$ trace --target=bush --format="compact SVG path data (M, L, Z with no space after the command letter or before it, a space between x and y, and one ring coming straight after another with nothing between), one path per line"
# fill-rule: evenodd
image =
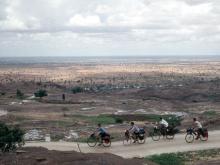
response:
M123 119L118 117L116 117L115 120L116 123L121 123L119 124L123 123Z
M18 145L20 145L24 144L23 138L24 134L24 132L20 129L17 127L10 127L3 123L0 123L0 150L3 152L8 152L16 149Z
M24 93L23 93L18 89L17 88L16 94L17 98L22 99L24 98Z
M83 88L78 86L76 87L75 87L71 89L72 93L76 94L77 93L82 93L83 92Z
M48 95L46 90L44 90L40 89L40 90L34 93L35 97L40 97L41 98Z
M167 153L169 154L153 155L151 156L146 158L147 160L151 160L151 161L156 163L160 165L184 165L184 161L182 157L181 159L180 155L179 157L178 154L172 153Z
M2 96L6 95L6 92L2 92L0 93Z

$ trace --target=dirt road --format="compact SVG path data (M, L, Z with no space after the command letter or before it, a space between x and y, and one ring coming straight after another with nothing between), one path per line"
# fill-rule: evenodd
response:
M106 152L115 154L121 156L125 158L140 157L144 157L149 155L156 154L175 152L182 151L180 152L186 151L201 150L215 148L220 148L220 131L213 131L209 133L209 139L207 142L203 142L199 140L191 144L186 143L184 137L185 139L185 134L181 134L176 136L174 140L165 140L161 139L161 140L157 142L153 141L150 137L148 137L145 144L134 144L126 145L126 146L121 142L113 142L111 147L110 148L106 148L98 146L93 148L87 147L89 146L85 143L80 143L79 145L82 152L87 153L101 153ZM51 150L70 151L72 150L79 151L79 150L76 143L66 142L32 142L30 143L26 143L25 147L26 146L41 146L47 148Z

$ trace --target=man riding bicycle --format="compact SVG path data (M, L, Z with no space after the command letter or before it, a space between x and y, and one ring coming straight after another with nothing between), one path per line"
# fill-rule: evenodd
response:
M134 139L134 144L137 140L138 136L140 130L139 127L134 124L134 122L131 122L131 126L128 130L130 134L131 132L131 134Z
M169 125L167 121L161 117L160 116L160 121L159 122L161 130L161 132L163 135L164 137L166 133L166 132L168 129Z
M203 128L201 123L195 118L193 118L194 126L195 130L197 133L196 141L197 140L199 139L201 134L203 134L203 129L202 131Z
M100 143L98 145L100 146L102 144L103 140L106 136L110 136L110 134L108 134L106 130L102 127L101 126L100 122L97 126L98 126L96 131L94 132L97 133L98 133L100 138Z

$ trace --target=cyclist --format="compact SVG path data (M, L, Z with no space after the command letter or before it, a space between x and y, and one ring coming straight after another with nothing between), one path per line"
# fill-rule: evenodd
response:
M138 136L140 130L139 127L134 124L134 122L131 122L130 124L131 126L128 130L130 134L131 132L133 139L134 137L134 144L137 140Z
M203 132L202 128L203 128L201 123L195 118L193 118L194 126L195 130L197 133L196 141L197 140L199 139L201 134L203 134Z
M106 130L102 127L101 126L100 122L97 126L98 126L96 132L97 133L99 134L100 139L100 143L98 145L100 146L102 144L103 140L106 136L110 136L110 134L108 134Z
M161 130L161 132L163 135L164 137L166 133L166 132L168 129L169 125L167 121L161 117L160 116L160 121L159 122Z

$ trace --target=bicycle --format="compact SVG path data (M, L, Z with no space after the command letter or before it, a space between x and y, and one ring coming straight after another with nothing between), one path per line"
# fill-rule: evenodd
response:
M91 134L87 139L87 143L89 147L95 147L96 146L99 141L100 143L100 137L95 135L95 133ZM105 147L110 147L111 145L111 140L110 135L106 135L106 136L102 138L102 142L101 145L103 145Z
M137 141L139 145L140 144L144 144L146 140L145 132L144 129L140 129L139 133L135 135L131 135L129 131L127 130L125 131L124 136L123 144L125 145L127 144L131 144L133 141L133 143ZM135 136L137 137L134 137Z
M199 135L198 134L195 130L194 128L188 128L186 132L185 140L187 143L191 143L195 140L195 136ZM202 132L199 138L201 141L207 141L208 139L208 131L205 127L204 129L203 127Z
M166 139L170 140L174 139L175 135L178 131L178 130L173 127L170 127L162 129L162 128L155 126L153 130L154 131L150 133L150 135L153 141L159 141L161 136L164 135L162 136L166 138Z

